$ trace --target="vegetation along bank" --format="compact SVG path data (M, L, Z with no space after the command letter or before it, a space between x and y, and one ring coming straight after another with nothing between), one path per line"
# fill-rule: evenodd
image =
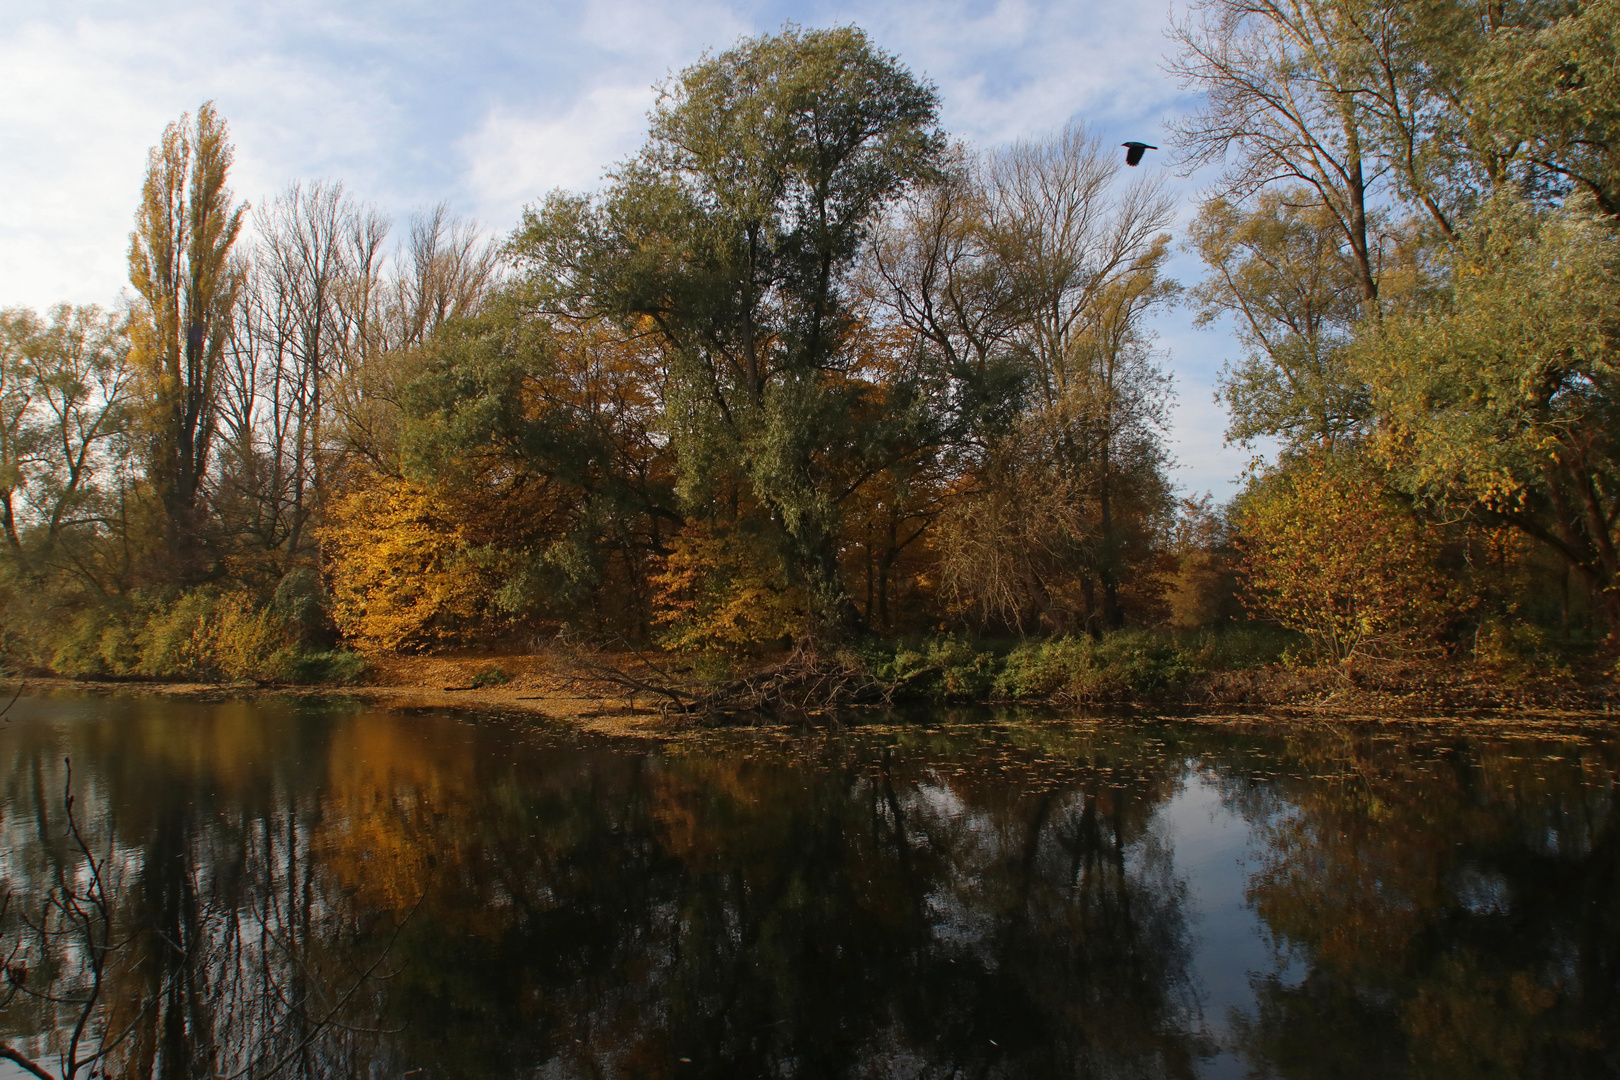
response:
M1171 164L1222 168L1182 236L1163 180L1077 124L1036 140L982 149L949 138L935 89L855 28L785 29L708 55L675 77L653 107L646 142L596 194L546 194L499 243L440 205L396 226L337 182L296 182L250 209L231 193L227 123L209 103L168 127L152 150L129 247L131 302L116 308L5 309L0 324L0 656L13 675L335 684L383 679L408 656L489 654L466 678L535 652L630 699L718 717L885 702L910 694L984 700L1357 701L1395 708L1606 707L1615 684L1620 466L1615 367L1620 344L1620 3L1320 5L1285 10L1209 0L1174 28L1175 69L1201 106L1178 122ZM1173 391L1153 322L1175 303L1239 329L1220 384L1234 442L1278 447L1229 505L1175 495L1165 439ZM1176 249L1197 253L1207 273L1186 287L1164 272Z

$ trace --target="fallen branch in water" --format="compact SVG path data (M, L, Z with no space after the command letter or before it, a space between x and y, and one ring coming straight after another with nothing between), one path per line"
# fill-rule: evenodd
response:
M558 638L571 663L597 684L627 690L632 699L643 693L663 700L658 712L708 724L772 717L811 715L843 709L892 707L897 694L913 683L938 672L938 667L923 668L892 680L875 677L857 657L843 651L828 654L811 645L801 645L783 659L720 684L706 683L692 675L690 668L675 669L641 650L616 642L626 650L615 655L629 659L629 664L603 662L600 651L587 652L579 643Z

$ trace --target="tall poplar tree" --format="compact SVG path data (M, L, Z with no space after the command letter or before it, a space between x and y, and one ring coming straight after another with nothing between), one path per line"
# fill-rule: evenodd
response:
M183 580L203 572L200 530L207 472L217 424L218 385L241 275L230 256L240 230L246 205L234 205L226 181L234 154L224 122L210 101L198 108L194 125L189 114L167 126L159 144L151 150L129 254L131 282L140 298L136 354L146 377L149 435L149 476L162 503L171 572Z

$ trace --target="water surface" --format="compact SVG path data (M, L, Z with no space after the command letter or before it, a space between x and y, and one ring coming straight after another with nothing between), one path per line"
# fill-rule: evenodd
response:
M584 735L522 719L278 700L206 704L154 698L20 700L0 730L0 869L12 898L2 926L25 988L0 1015L0 1036L54 1065L91 985L83 932L61 921L36 931L52 896L89 889L91 863L71 835L63 797L71 758L74 819L105 881L117 928L85 1042L119 1039L108 1068L131 1076L598 1077L1591 1077L1620 1075L1620 836L1613 808L1620 747L1607 727L1491 729L1093 719L950 712L835 731L741 730L666 742Z

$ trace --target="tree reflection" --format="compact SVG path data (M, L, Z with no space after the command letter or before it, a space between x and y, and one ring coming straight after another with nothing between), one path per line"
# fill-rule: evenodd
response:
M1614 816L1615 753L1600 738L1562 742L1454 737L1395 739L1363 731L1296 738L1285 748L1273 782L1255 785L1242 767L1227 774L1227 794L1262 828L1263 854L1248 894L1276 940L1305 969L1303 979L1265 978L1257 987L1257 1012L1239 1023L1240 1042L1258 1075L1296 1077L1594 1077L1620 1074L1620 907L1620 832Z
M1236 1040L1258 1076L1611 1076L1620 952L1613 901L1620 874L1612 801L1616 754L1598 740L1570 746L1309 729L1286 737L1147 722L875 729L837 734L740 733L656 746L415 714L350 709L122 702L63 719L45 702L6 730L1 863L17 909L37 910L45 889L84 870L62 829L60 757L72 750L79 804L114 877L123 949L96 1030L131 1031L108 1074L141 1077L527 1076L1192 1077L1216 1048L1199 1011L1186 896L1163 811L1194 769L1215 770L1230 804L1257 829L1250 903L1304 975L1261 978ZM62 1011L15 1001L0 1019L5 1037L44 1057L69 1018ZM71 957L33 977L71 984Z
M261 715L132 705L71 735L96 770L86 789L120 869L120 913L138 953L112 997L137 1030L119 1061L125 1076L354 1075L424 1069L433 1075L782 1076L1191 1076L1206 1053L1190 971L1184 894L1153 812L1181 783L1182 761L1154 740L1022 747L1006 740L935 746L903 734L841 741L814 738L662 750L561 738L526 747L519 732L382 713ZM49 786L59 729L18 727L7 795L8 878L23 896L52 860L50 807L29 831L15 816ZM7 1013L8 1031L37 1038L47 1018Z

